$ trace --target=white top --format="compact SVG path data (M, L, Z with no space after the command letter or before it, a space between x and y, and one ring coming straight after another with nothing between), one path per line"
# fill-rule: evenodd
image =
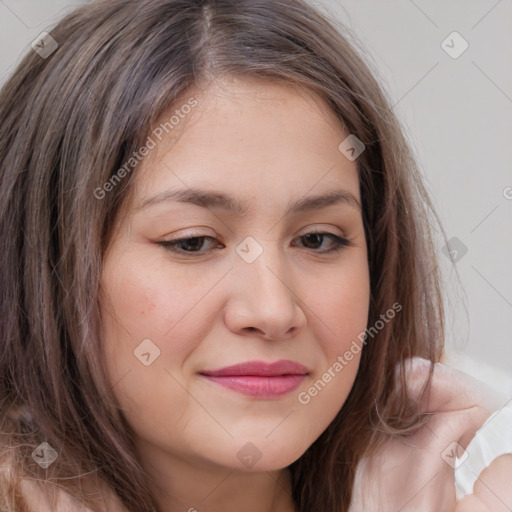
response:
M501 455L509 453L512 454L512 399L502 408L494 412L477 432L475 436L468 445L464 454L463 453L459 459L456 455L455 470L455 478L456 496L457 500L468 494L472 494L474 484L481 472L496 458Z
M477 361L463 353L458 353L449 349L442 362L467 373L495 391L495 396L503 397L501 402L505 405L494 412L477 432L463 454L457 454L454 469L456 496L457 500L468 494L472 494L474 485L480 474L494 459L503 454L512 453L512 378L511 374L481 361Z

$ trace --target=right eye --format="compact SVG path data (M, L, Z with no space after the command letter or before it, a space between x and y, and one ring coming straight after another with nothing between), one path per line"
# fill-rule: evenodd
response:
M215 241L215 238L208 236L196 236L192 237L189 237L166 241L157 242L158 244L164 247L168 250L172 252L184 254L194 254L208 252L208 250L200 250L204 245L205 240Z

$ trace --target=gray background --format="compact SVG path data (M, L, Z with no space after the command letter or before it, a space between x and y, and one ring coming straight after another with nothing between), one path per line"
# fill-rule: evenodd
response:
M402 121L449 239L456 237L467 249L467 253L458 252L456 264L442 254L439 263L443 272L448 305L446 318L448 346L471 357L473 369L491 365L512 374L512 337L510 330L512 315L512 168L512 0L390 0L317 0L311 2L350 28L369 55L366 59L380 77L383 87L391 97L395 112ZM66 13L84 2L60 0L0 0L0 84L4 81L36 37ZM470 46L457 58L449 57L441 43L455 30ZM446 42L454 52L461 48L461 41L451 37ZM441 251L445 242L439 233L436 240Z

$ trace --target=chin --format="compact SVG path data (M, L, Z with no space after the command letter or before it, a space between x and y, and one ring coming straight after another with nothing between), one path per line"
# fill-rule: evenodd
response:
M286 444L286 440L276 439L272 440L263 438L259 441L254 439L251 441L246 438L241 442L236 442L234 447L236 459L235 466L233 469L251 472L280 470L287 467L301 457L310 445L302 442Z

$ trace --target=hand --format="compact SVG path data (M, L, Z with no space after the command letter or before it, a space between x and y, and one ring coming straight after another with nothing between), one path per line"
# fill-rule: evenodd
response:
M459 371L442 364L435 363L430 394L425 402L418 405L420 410L430 415L428 422L413 434L406 436L384 436L383 443L373 456L364 458L358 466L353 492L353 497L349 512L464 512L470 509L456 509L454 470L449 463L452 452L448 447L455 442L465 449L477 431L494 410L499 407L492 395L478 381ZM408 394L413 401L418 403L421 390L428 377L431 362L417 357L407 361L406 377ZM481 512L476 508L473 512Z
M498 457L485 469L481 473L474 486L474 493L463 497L457 504L454 512L510 512L512 509L512 491L510 487L510 477L512 474L512 454L506 454Z

